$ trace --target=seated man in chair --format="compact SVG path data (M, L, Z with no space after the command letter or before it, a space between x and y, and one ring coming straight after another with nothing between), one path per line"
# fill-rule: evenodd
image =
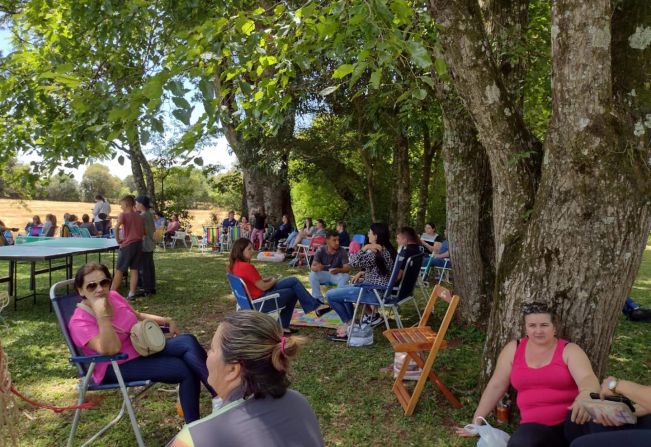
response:
M321 290L321 284L333 284L339 287L344 285L349 281L350 277L349 273L351 268L349 264L347 251L340 246L339 235L336 231L329 230L326 234L326 244L318 248L311 266L311 270L309 274L309 278L312 289L312 295L317 299L322 300L323 296Z

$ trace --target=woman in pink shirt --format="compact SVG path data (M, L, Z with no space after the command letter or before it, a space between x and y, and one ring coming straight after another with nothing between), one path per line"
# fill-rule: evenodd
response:
M135 311L123 296L115 291L110 291L111 277L107 266L96 263L88 263L77 271L74 284L84 303L93 310L94 315L81 307L77 307L69 323L69 329L72 340L87 355L112 355L122 352L128 355L127 359L118 361L124 381L147 380L179 385L179 397L186 424L200 418L199 403L200 384L203 383L212 395L217 396L208 383L208 372L206 366L206 352L192 334L179 334L178 327L172 319ZM145 357L140 356L131 343L129 333L133 325L144 319L150 319L161 325L168 325L172 338L167 339L165 347L161 352ZM93 379L96 384L117 382L113 369L108 367L108 363L98 363L94 371Z
M599 392L600 386L585 352L577 345L556 337L552 311L542 303L529 303L523 309L526 337L509 342L499 355L495 371L482 395L473 417L473 423L481 424L480 417L486 418L511 385L518 391L517 402L521 417L521 424L509 440L508 447L567 446L575 438L586 432L575 424L585 424L590 419L589 414L582 409L579 401L590 398L590 392ZM460 427L456 432L463 437L471 434Z

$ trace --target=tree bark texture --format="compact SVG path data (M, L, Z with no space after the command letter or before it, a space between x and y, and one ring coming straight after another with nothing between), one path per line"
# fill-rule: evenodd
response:
M443 110L444 135L443 144L443 156L446 180L446 197L448 237L450 241L450 253L454 271L454 291L463 298L460 303L459 316L466 323L482 327L487 326L494 285L495 269L495 256L492 223L492 193L490 169L486 152L477 139L477 131L470 117L461 103L452 86L437 82L437 98Z
M622 79L614 73L611 62L616 51L632 53L648 62L649 52L629 46L615 49L611 43L611 23L617 26L619 13L649 11L649 2L625 2L613 16L610 0L597 0L592 2L554 1L552 9L553 108L539 179L533 162L509 163L503 156L523 144L526 133L519 116L506 114L502 95L490 104L481 98L495 86L504 85L500 74L490 67L490 54L481 54L485 44L472 14L474 1L432 1L437 19L445 28L446 59L454 74L453 80L479 130L480 140L489 154L495 199L496 242L500 243L495 290L482 371L484 380L492 374L498 353L507 341L520 336L522 327L521 307L524 302L541 301L552 305L559 317L558 335L578 343L587 352L598 376L604 372L613 335L621 309L638 269L651 223L650 213L651 182L647 160L649 143L641 132L622 125L622 113L616 106L617 90L613 91L613 79ZM512 185L524 185L527 180L536 196L523 208L529 193L516 192ZM527 211L519 224L512 225L516 212ZM615 72L637 71L637 67L617 66ZM634 76L632 82L640 92L647 88ZM490 122L495 130L492 136L486 133ZM500 229L498 222L507 223L508 229ZM510 178L512 183L504 186L504 179Z
M482 144L488 153L492 171L494 223L497 261L499 261L508 244L518 235L523 223L523 218L532 207L538 179L540 150L538 142L525 126L521 113L516 106L494 61L493 56L481 19L481 14L477 0L431 0L432 13L438 24L446 30L440 35L444 50L444 57L449 67L456 88L460 93L466 107L470 112L479 133Z
M132 138L129 138L129 153L132 169L132 173L137 186L139 195L145 195L149 197L153 206L157 205L155 190L154 176L150 165L144 154L136 130L136 136Z
M480 3L484 19L485 27L493 52L496 56L497 64L506 88L517 108L522 111L524 99L524 82L525 68L522 56L525 50L525 32L528 21L529 0L486 0Z
M432 143L429 127L425 124L423 126L423 154L421 170L421 174L418 197L418 203L415 227L417 231L424 228L429 195L429 189L431 181L432 166L435 159L441 148L441 141L438 139Z
M370 214L372 222L377 222L377 210L375 198L375 187L374 168L374 164L370 155L366 149L360 146L359 152L362 160L365 166L366 181L367 187L367 193L369 202Z
M409 159L409 140L406 134L405 129L401 126L400 130L397 134L393 149L393 165L392 167L394 178L398 180L392 189L393 193L393 205L392 209L394 216L390 221L394 226L399 227L409 225L411 205L411 189Z

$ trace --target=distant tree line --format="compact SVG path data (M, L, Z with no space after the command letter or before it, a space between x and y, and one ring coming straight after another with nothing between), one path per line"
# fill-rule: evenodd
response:
M75 201L93 202L96 194L101 194L111 202L116 203L123 196L129 194L137 194L138 188L131 174L123 180L112 174L107 166L100 164L90 164L79 181L69 174L61 172L42 179L37 179L34 187L30 192L24 189L20 179L29 172L30 166L11 160L11 169L0 173L0 198L30 198L34 200ZM166 168L154 168L155 187L161 210L180 211L198 208L215 207L240 209L242 194L242 178L240 173L236 170L208 175L201 169L194 166L182 167L173 166Z

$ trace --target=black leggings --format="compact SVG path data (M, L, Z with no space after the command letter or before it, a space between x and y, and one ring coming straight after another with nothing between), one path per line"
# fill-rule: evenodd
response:
M591 434L579 438L571 444L571 447L611 447L615 446L630 447L646 447L651 446L651 415L647 415L639 418L637 424L633 425L626 425L619 427L605 427L598 424L590 423L590 430Z
M570 418L572 412L568 412L566 419L563 423L552 426L548 426L537 423L529 423L521 424L513 434L508 443L508 447L567 447L575 439L589 432L587 424L579 425L572 422Z

